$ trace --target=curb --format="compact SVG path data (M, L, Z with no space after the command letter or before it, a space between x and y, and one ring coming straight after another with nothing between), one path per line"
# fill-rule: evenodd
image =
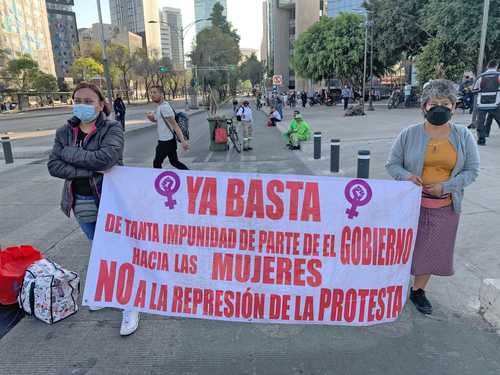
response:
M500 279L483 279L480 290L480 314L483 315L484 319L496 328L500 328Z
M16 152L13 146L14 160L14 164L16 159L38 159L38 161L43 160L48 157L51 151L52 147L48 148L44 151L26 151ZM132 133L143 129L147 129L151 127L156 126L154 123L151 123L146 125L140 126L136 126L130 129L125 130L125 134ZM190 112L186 112L187 116L190 117L207 111L204 108ZM0 160L4 160L3 152L0 147Z

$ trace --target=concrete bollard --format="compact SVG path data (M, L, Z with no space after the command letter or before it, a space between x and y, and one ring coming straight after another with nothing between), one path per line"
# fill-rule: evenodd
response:
M359 150L358 152L357 173L357 178L361 178L368 179L369 177L370 154L370 150Z
M330 154L330 169L332 173L338 173L340 169L340 139L332 139L331 141Z
M320 132L314 132L314 159L320 159L321 157L321 147L322 133Z
M10 140L11 139L7 136L5 137L1 137L1 140L3 151L5 162L7 164L12 164L14 161L12 150L12 146Z

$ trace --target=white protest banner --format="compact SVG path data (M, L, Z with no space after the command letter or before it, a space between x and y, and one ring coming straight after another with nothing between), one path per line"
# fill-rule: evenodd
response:
M394 321L401 313L405 303L420 206L420 188L409 182L403 182L310 176L248 174L116 167L105 175L96 231L89 263L84 294L84 304L113 307L171 316L252 322L366 325Z

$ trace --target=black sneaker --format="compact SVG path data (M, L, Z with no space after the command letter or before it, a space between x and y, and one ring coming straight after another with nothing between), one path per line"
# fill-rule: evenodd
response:
M410 299L415 306L416 306L417 310L424 314L432 314L432 306L430 302L426 297L425 295L425 291L423 289L419 289L415 291L411 287L410 292Z
M248 151L250 151L254 149L252 147L248 147L247 150Z

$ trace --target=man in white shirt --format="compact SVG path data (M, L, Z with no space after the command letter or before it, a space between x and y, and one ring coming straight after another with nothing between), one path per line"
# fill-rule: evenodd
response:
M175 119L175 113L168 102L164 101L164 89L160 86L152 86L149 91L151 99L158 105L155 113L151 112L147 113L147 118L152 122L157 123L158 139L158 144L156 148L155 157L153 163L153 168L162 168L163 161L168 157L170 163L174 168L186 170L190 168L179 161L177 153L177 141L176 136L181 141L182 147L186 152L189 148L189 143L185 140L181 130Z
M237 115L241 117L241 121L243 129L243 151L249 151L254 149L251 147L252 133L252 127L253 119L252 110L247 100L245 100L242 107L238 110Z
M272 107L271 106L271 111L269 116L270 126L276 126L276 123L282 121L282 117L281 115L276 108Z

